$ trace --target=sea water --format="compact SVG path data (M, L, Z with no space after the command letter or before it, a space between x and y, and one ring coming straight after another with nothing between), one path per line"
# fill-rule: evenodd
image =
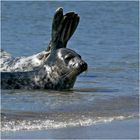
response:
M73 11L77 12L80 16L80 23L76 31L70 40L67 47L74 50L81 55L84 60L88 63L88 70L84 73L83 73L78 77L73 89L65 91L37 90L1 90L2 128L1 126L2 131L32 130L37 129L41 130L44 129L55 129L74 126L87 126L102 123L110 122L114 120L120 120L138 117L139 100L138 87L138 2L114 2L99 2L95 1L89 2L71 2L67 1L63 2L51 2L43 1L39 2L24 1L20 2L16 1L3 1L1 5L2 6L1 25L1 38L2 48L13 55L14 57L23 56L29 56L39 52L47 48L51 35L51 25L53 16L55 11L58 7L64 7L64 12Z

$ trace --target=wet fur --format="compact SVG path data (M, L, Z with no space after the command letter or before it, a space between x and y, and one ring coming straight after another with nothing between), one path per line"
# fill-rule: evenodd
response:
M67 89L72 88L75 82L76 78L79 74L85 70L86 70L87 66L86 64L77 53L72 50L64 48L60 48L62 49L58 49L54 54L50 55L46 62L45 62L43 66L37 69L32 71L20 72L2 72L1 77L1 85L3 89L23 89L21 88L28 89L57 89L55 90L62 89ZM67 55L69 55L70 58L67 58Z

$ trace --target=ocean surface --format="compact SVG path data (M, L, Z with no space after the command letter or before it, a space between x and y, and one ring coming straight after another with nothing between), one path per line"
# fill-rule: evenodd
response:
M138 2L67 2L49 2L45 1L39 2L29 2L25 1L20 2L14 1L10 2L6 1L1 4L2 8L1 21L1 38L2 48L16 57L21 56L29 56L39 52L47 48L51 34L51 25L54 12L58 7L64 7L64 12L73 11L77 12L80 16L80 23L76 31L70 40L67 47L74 50L81 55L84 60L88 63L88 70L78 77L73 89L65 91L37 90L1 90L2 127L1 128L3 132L7 131L30 130L39 130L56 129L70 127L85 126L96 125L99 123L105 123L117 120L123 120L127 119L138 118L139 110L138 65L139 46L138 39Z

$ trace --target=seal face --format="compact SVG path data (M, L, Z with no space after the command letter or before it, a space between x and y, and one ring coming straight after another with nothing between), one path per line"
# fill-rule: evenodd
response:
M70 49L66 48L67 42L70 38L74 32L79 22L79 16L73 12L65 13L67 14L63 15L63 8L58 8L54 16L52 27L52 38L49 44L48 49L37 54L27 57L14 58L9 54L6 52L2 50L1 53L1 85L2 89L22 89L20 88L29 89L56 89L54 90L63 89L68 89L73 87L76 80L76 77L81 73L87 69L87 63L82 60L81 56L74 51Z
M63 62L60 62L64 64L64 69L66 66L66 70L67 68L70 72L71 71L75 72L75 75L79 75L79 74L87 69L87 65L81 58L81 56L74 51L69 49L64 48L60 49L59 49L57 53L58 54L57 58Z

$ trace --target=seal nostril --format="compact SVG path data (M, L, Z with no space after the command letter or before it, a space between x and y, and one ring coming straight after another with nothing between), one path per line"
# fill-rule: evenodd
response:
M86 70L88 66L87 67L87 63L83 62L85 63L81 63L83 64L81 65L83 70Z

